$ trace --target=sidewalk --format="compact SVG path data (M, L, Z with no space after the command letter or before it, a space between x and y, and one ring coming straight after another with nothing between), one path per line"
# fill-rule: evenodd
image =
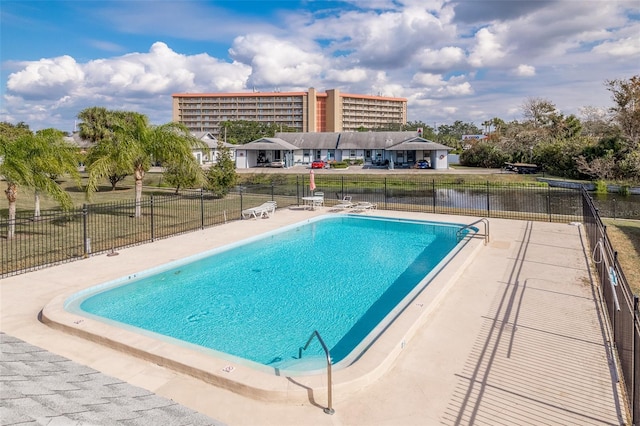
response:
M307 218L327 211L278 210L270 219L241 221L120 251L117 257L100 256L0 280L2 332L188 407L228 425L438 425L497 424L520 425L558 424L575 425L624 425L626 416L619 385L613 381L603 316L589 268L581 227L573 225L491 219L491 243L481 248L429 314L426 321L411 340L404 342L400 353L385 375L351 393L334 392L334 416L322 412L327 393L310 391L310 401L301 404L268 402L250 399L112 349L52 329L37 320L38 312L57 295L130 273ZM471 223L478 218L380 211L376 215ZM7 396L3 385L2 398Z

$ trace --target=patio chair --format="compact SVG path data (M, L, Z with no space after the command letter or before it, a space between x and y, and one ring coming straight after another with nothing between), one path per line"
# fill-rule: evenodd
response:
M242 218L245 219L253 217L253 218L257 219L258 217L263 218L267 218L271 216L275 211L277 207L277 203L274 201L268 201L259 206L243 210L242 213Z
M350 200L352 200L352 196L344 196L342 200L337 204L333 206L333 210L336 211L340 211L345 209L354 207L356 205Z
M318 207L324 206L324 192L316 192L312 195L316 198L312 201L313 208Z
M364 212L372 210L377 209L377 203L363 202L358 202L352 207L352 211L357 213Z

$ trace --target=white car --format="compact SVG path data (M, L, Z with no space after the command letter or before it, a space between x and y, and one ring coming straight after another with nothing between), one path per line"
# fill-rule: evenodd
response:
M284 166L284 161L282 160L275 160L270 163L270 167L275 168L283 168Z

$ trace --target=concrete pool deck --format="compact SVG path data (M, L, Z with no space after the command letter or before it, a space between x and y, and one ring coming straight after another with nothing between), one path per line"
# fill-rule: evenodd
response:
M619 383L614 382L603 316L588 264L581 227L573 225L491 219L491 242L485 246L476 238L471 262L463 262L442 286L447 290L433 298L413 335L401 344L387 347L398 356L384 361L384 369L350 387L335 387L333 395L334 416L322 412L327 400L325 375L304 390L306 398L285 402L259 400L217 387L198 379L53 328L38 321L38 313L54 299L91 286L328 212L328 208L311 211L280 209L271 218L238 222L122 250L117 257L104 255L0 280L1 312L0 330L7 334L171 400L211 417L212 421L232 425L325 425L538 424L625 424L626 416ZM462 223L471 223L479 218L398 212L378 211L376 215ZM411 309L425 308L424 303L416 300Z

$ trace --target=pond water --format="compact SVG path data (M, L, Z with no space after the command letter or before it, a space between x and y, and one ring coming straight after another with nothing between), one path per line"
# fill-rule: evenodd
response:
M602 217L606 217L624 219L631 219L640 220L640 195L630 195L626 196L618 194L600 194L592 193L591 196Z
M478 185L470 186L453 184L447 185L440 183L433 186L431 181L418 182L418 185L411 187L385 187L384 182L350 182L337 179L319 179L315 182L332 198L341 199L343 195L351 195L358 201L369 201L387 205L392 208L394 204L405 204L425 207L424 211L437 211L444 214L449 209L460 209L479 210L488 215L495 211L524 212L559 215L578 216L582 215L582 199L578 190L563 188L531 187L516 187L510 188ZM602 217L620 218L640 220L640 195L600 194L590 193ZM269 185L251 186L249 192L256 193L301 196L309 188L303 185L284 185L276 184L273 188Z

